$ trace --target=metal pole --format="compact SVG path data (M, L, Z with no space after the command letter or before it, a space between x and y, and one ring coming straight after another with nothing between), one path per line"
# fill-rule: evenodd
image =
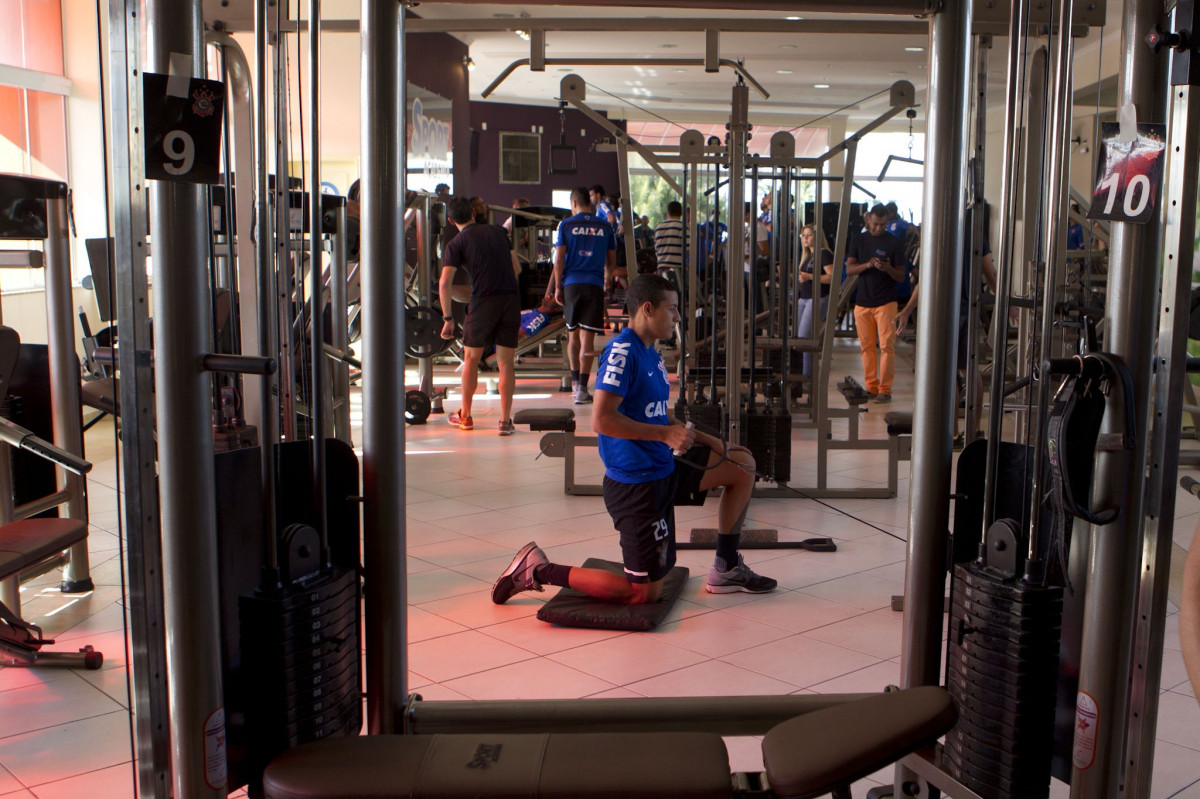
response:
M1073 0L1061 0L1049 123L1045 177L1046 184L1041 258L1043 277L1042 327L1039 336L1039 354L1037 364L1045 363L1053 354L1055 314L1053 300L1065 251L1066 216L1068 211L1069 147L1071 116L1073 42L1070 30L1073 13ZM1030 508L1029 543L1029 560L1026 573L1034 582L1041 583L1044 566L1037 557L1043 493L1042 469L1036 467L1030 476L1031 494L1034 499ZM1033 463L1040 464L1046 460L1047 442L1043 416L1049 412L1052 381L1047 374L1037 381L1036 402L1028 420L1033 425Z
M938 684L945 584L945 563L955 398L955 344L962 271L965 200L964 174L969 135L971 28L972 12L969 3L948 4L930 19L929 108L926 127L925 184L939 190L924 192L921 262L923 312L919 315L916 358L911 503L906 577L902 675L903 687Z
M148 284L146 267L147 199L144 163L140 0L127 0L109 5L109 54L112 108L107 138L111 145L113 168L111 188L112 229L119 347L118 366L120 377L122 480L129 581L128 620L131 632L131 680L139 795L150 797L169 796L170 764L169 718L159 508L156 476Z
M259 353L265 357L277 357L279 353L278 333L277 274L275 263L275 241L270 215L271 204L269 199L266 133L266 92L260 89L259 101L255 108L254 186L257 283L258 333ZM264 373L259 380L261 418L260 439L262 443L260 480L265 542L265 565L262 579L263 587L277 587L279 583L277 526L275 499L275 463L276 447L280 439L280 420L279 401L275 389L276 374ZM266 86L268 33L270 26L268 0L255 0L255 62L261 88Z
M972 9L969 3L950 3L930 18L928 111L926 127L925 185L938 188L924 193L921 262L923 312L918 316L911 488L903 626L902 687L939 684L940 651L943 629L947 539L955 399L957 317L961 286L966 197L964 181L969 132ZM894 795L907 796L906 786L917 779L908 768L896 766ZM932 795L924 785L922 795Z
M1001 228L996 247L997 289L996 303L993 314L993 344L995 353L989 391L990 403L982 533L995 519L995 500L993 493L996 482L1003 417L1009 300L1011 294L1014 263L1015 226L1018 188L1016 153L1019 142L1025 51L1028 26L1027 0L1012 0L1011 8L1005 114L1005 134L1002 159L1003 176L999 212Z
M636 226L636 221L632 217L632 205L628 153L628 141L624 135L618 135L616 139L616 147L618 163L618 175L620 195L621 228L626 232L618 241L618 246L623 246L625 254L626 268L634 271L632 275L637 273L635 238L632 232Z
M297 438L295 385L296 381L296 344L293 333L290 290L292 249L291 244L291 182L289 168L290 95L288 89L287 62L287 41L281 28L284 3L268 1L268 15L274 13L271 30L274 36L274 57L272 65L272 77L274 93L275 178L274 187L275 228L274 267L275 272L272 316L276 319L276 348L271 352L278 353L280 372L276 379L280 406L280 434L284 440L292 441Z
M743 266L746 248L744 201L745 160L750 126L748 120L749 87L740 81L733 87L731 117L727 142L729 164L728 241L725 246L726 268L726 409L729 416L728 441L743 444L740 424L742 388L741 379L746 339L745 319L749 318L751 325L755 324L753 305L746 311L743 306L746 299L744 270ZM750 251L753 258L755 243L750 242ZM713 342L714 354L718 345L715 338Z
M183 797L224 797L226 781L223 698L220 657L215 497L210 397L211 376L201 367L202 356L210 350L212 338L207 262L207 212L204 187L192 184L159 182L152 193L151 218L156 262L170 266L156 270L154 335L164 596L167 643L174 794ZM147 0L146 9L150 70L166 74L174 55L186 58L190 75L204 74L203 25L199 0L181 4L172 0Z
M1084 702L1094 703L1098 724L1091 753L1077 734L1071 786L1071 797L1115 796L1122 787L1127 764L1125 715L1131 692L1133 631L1139 573L1143 571L1140 530L1143 512L1150 391L1154 375L1152 358L1158 305L1158 281L1146 278L1147 265L1160 263L1159 226L1113 223L1106 308L1106 348L1126 364L1132 377L1136 445L1133 451L1100 451L1096 459L1092 507L1121 507L1121 515L1112 525L1091 528L1091 570L1086 598L1077 707ZM1145 38L1161 20L1162 4L1153 0L1131 0L1125 4L1119 89L1120 106L1133 105L1141 122L1165 121L1164 80L1160 80L1158 58L1145 43ZM1106 434L1118 429L1125 410L1121 402L1110 401L1100 433Z
M332 250L330 268L331 343L338 351L349 354L347 283L346 208L342 201L336 209L336 232L332 239ZM348 444L352 443L350 416L350 398L349 365L339 362L334 368L333 393L336 400L333 412L334 436Z
M309 21L308 44L308 95L307 119L310 135L310 148L307 181L309 205L309 272L310 366L311 375L309 409L313 432L312 447L312 464L313 516L322 546L322 564L328 564L330 559L326 515L326 473L325 442L329 430L325 379L327 359L324 350L324 327L322 323L324 306L323 229L320 159L320 0L308 0L307 9Z
M407 682L406 617L404 421L395 410L395 398L404 394L403 229L405 177L403 19L400 4L361 0L362 57L362 177L362 220L361 259L364 362L363 419L364 564L367 585L365 612L368 729L372 734L400 732Z
M975 101L973 106L975 129L972 147L974 167L969 177L972 247L966 334L967 338L966 386L964 402L964 423L962 428L965 444L974 440L979 431L982 400L980 396L979 364L977 355L981 329L980 287L982 279L983 244L988 234L985 217L986 202L984 190L984 158L986 150L987 118L986 104L988 55L992 45L991 36L975 36L976 48Z
M559 732L656 732L707 731L730 736L762 735L778 723L808 713L868 698L877 694L836 694L771 696L659 697L571 700L416 701L407 710L407 731L417 735L507 732L532 733Z
M1130 798L1150 796L1161 673L1167 594L1169 583L1179 446L1178 439L1182 415L1189 316L1181 311L1188 306L1194 248L1196 193L1200 164L1194 156L1200 146L1200 96L1190 90L1197 77L1179 68L1172 76L1172 109L1167 147L1164 244L1159 324L1149 476L1143 525L1143 554L1134 642L1135 674L1126 725L1128 730L1126 784ZM1185 27L1177 7L1175 30Z
M61 183L61 195L47 201L47 219L49 235L45 243L45 295L47 316L53 441L55 445L82 458L83 448L79 370L75 349L75 322L73 309L66 186ZM92 590L94 581L90 578L87 542L83 541L70 548L70 559L63 573L61 588L64 592L79 592ZM71 497L66 504L66 517L88 523L86 478L57 466L59 491L68 491Z

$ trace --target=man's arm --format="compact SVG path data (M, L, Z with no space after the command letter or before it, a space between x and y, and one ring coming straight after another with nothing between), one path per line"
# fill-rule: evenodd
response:
M521 266L515 250L510 250L510 257L514 275L519 278L521 270Z
M896 316L895 321L897 332L901 333L905 330L908 320L917 307L918 298L921 284L914 285L913 291L906 305Z
M552 279L552 285L554 286L556 303L563 304L563 292L562 292L565 263L565 246L559 245L554 248Z
M674 451L689 449L696 439L695 431L687 428L681 423L674 421L668 426L638 422L621 413L618 408L623 399L621 395L603 389L598 386L595 392L592 416L594 433L611 437L632 440L658 441L667 444Z
M452 289L454 277L457 270L454 266L443 266L439 280L439 294L444 316L450 316L452 307ZM452 319L448 320L444 319L440 338L453 340L455 323Z
M605 282L615 277L617 268L616 263L616 250L614 249L607 250L605 270Z

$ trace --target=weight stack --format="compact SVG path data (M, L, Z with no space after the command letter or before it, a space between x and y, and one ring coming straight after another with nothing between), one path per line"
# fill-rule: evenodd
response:
M239 597L240 643L244 680L248 756L259 774L275 756L299 744L335 736L358 734L362 723L358 580L353 569L337 568L289 583L280 593Z
M743 438L755 459L759 473L778 483L787 483L790 479L791 453L791 416L786 412L742 412L741 419Z
M723 410L719 403L695 403L688 405L678 401L676 408L676 416L684 421L691 421L697 429L703 432L720 437L724 437Z
M973 563L956 565L952 591L946 686L959 709L959 721L946 737L943 757L948 773L986 799L1045 799L1049 791L1059 647L1063 600L1061 588L1034 586L1019 580L1004 580Z

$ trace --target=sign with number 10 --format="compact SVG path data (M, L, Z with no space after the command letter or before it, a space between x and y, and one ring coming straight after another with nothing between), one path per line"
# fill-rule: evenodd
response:
M1156 216L1165 153L1165 126L1160 124L1138 124L1137 138L1131 142L1121 141L1118 122L1104 122L1102 126L1102 145L1099 150L1093 199L1087 218L1142 223L1148 222Z
M210 184L218 182L220 173L220 153L225 86L221 82L192 78L186 81L186 93L181 89L170 91L176 83L168 75L144 73L144 79L145 171L148 179Z

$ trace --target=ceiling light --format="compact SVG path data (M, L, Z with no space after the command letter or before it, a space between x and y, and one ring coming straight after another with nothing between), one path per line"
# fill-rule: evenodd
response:
M473 72L475 69L475 63L470 56L463 56L463 63L467 70Z
M911 47L906 47L904 48L906 52L923 52L925 48L918 46L913 46Z
M787 16L784 20L791 21L799 21L803 19L803 17L797 16Z
M794 74L794 71L789 69L781 69L777 70L777 74L786 75Z
M528 31L519 29L513 32L520 38L525 41L530 41L531 35Z
M684 73L688 71L684 68L676 68L674 71L677 73Z
M829 84L814 84L813 88L822 90L831 88Z
M798 46L794 44L784 44L779 46L779 49L791 50L798 49Z

